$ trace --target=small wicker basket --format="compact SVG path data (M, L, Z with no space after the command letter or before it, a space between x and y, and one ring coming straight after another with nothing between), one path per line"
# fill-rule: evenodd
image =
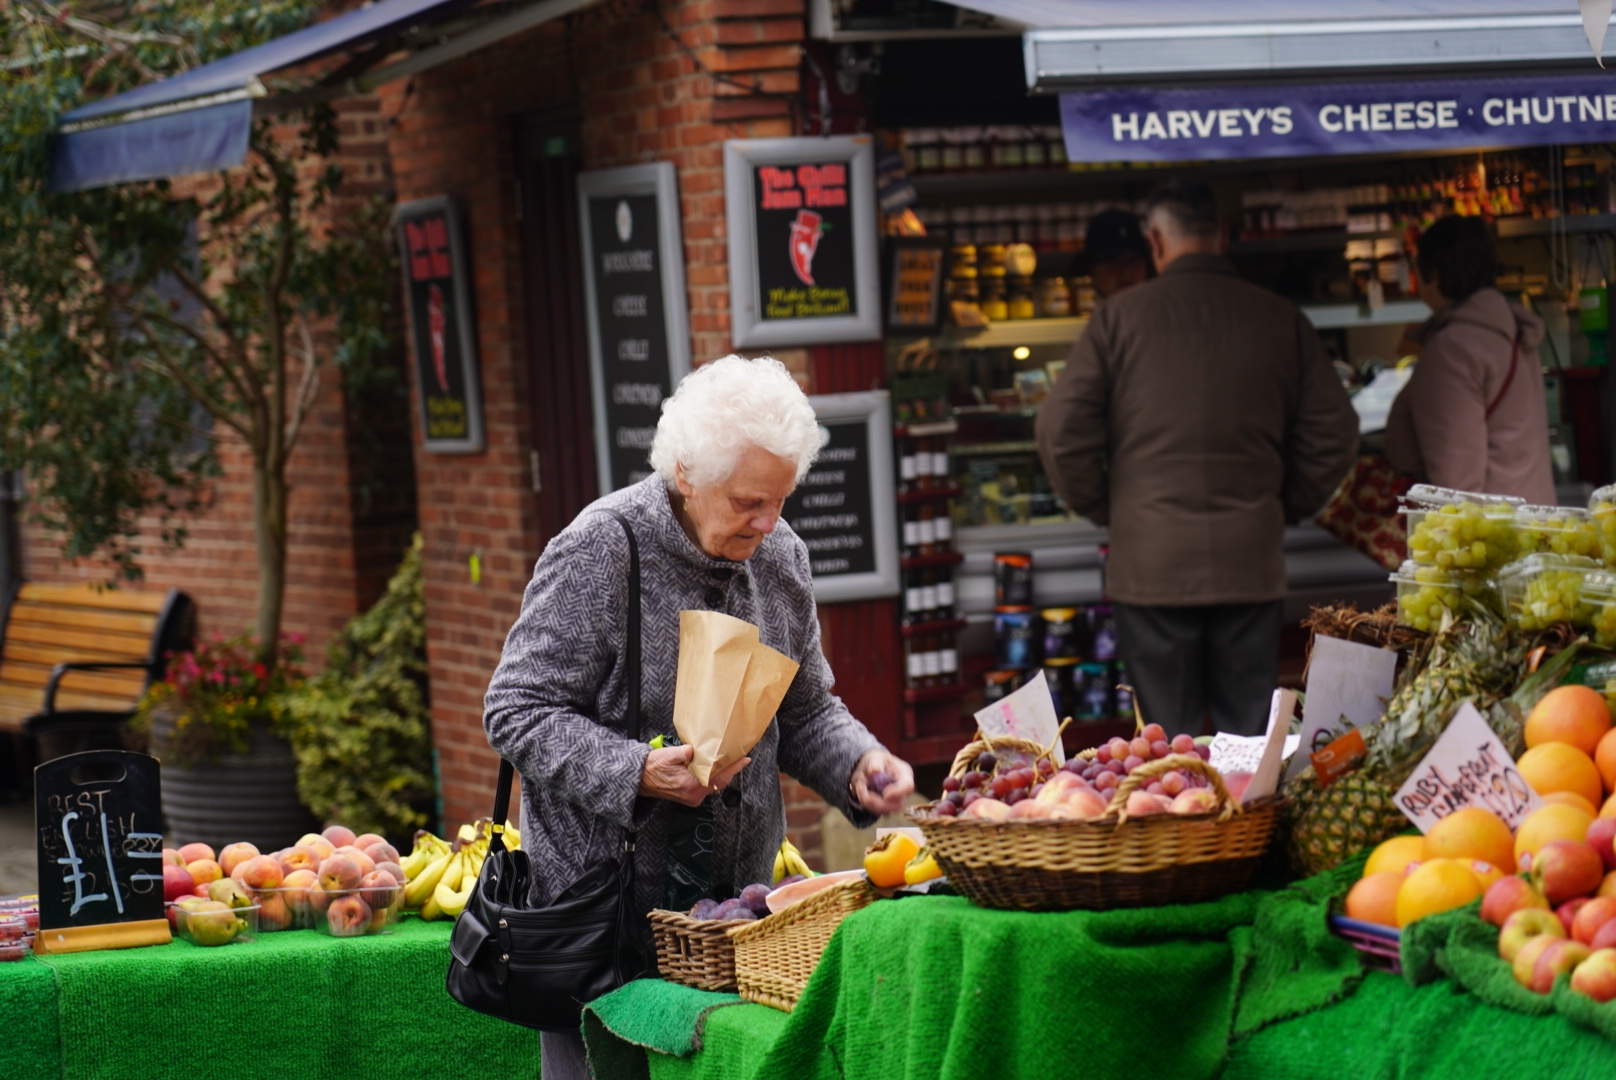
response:
M931 850L954 888L982 907L1041 911L1079 909L1093 910L1206 901L1245 888L1272 839L1280 819L1282 800L1271 797L1242 808L1230 795L1219 773L1196 755L1173 755L1144 764L1120 782L1103 817L1091 820L1018 819L1000 822L933 816L928 805L913 807L908 813L922 831ZM1197 815L1162 814L1129 820L1125 809L1130 793L1172 769L1205 775L1218 799L1218 811ZM1036 747L1014 739L979 738L955 759L953 775L962 775L986 749L1034 751Z
M685 914L659 909L650 912L648 916L656 947L658 968L663 978L693 988L711 991L732 991L736 989L735 946L725 931L751 923L744 920L697 920Z
M866 878L858 878L830 887L757 922L743 924L727 931L734 944L734 965L739 994L743 999L788 1012L792 1011L837 926L848 915L869 905L878 895Z

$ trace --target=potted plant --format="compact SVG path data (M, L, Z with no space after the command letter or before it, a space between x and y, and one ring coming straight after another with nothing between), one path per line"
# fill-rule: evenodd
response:
M153 684L139 705L132 726L147 737L150 751L163 762L161 800L169 840L180 843L198 841L217 846L245 840L268 852L286 846L316 824L297 796L297 761L289 741L297 724L285 706L286 695L303 682L300 636L286 634L269 664L262 661L259 643L250 635L199 643L194 649L172 654L163 680Z

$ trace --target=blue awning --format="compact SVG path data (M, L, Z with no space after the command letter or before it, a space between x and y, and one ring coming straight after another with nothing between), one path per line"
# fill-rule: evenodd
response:
M111 184L227 168L241 164L246 154L254 98L265 95L259 77L376 41L417 24L437 21L471 5L475 0L382 0L194 69L79 108L63 116L51 150L49 185L55 191L71 191Z

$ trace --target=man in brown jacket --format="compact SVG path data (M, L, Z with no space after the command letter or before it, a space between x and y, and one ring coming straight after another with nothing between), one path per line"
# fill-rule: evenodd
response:
M1199 734L1208 710L1217 731L1261 733L1278 673L1279 636L1286 576L1282 545L1284 526L1317 512L1349 469L1357 451L1357 418L1309 323L1292 303L1244 281L1225 258L1214 198L1205 184L1174 181L1157 192L1147 203L1147 235L1159 276L1099 304L1037 420L1038 449L1052 484L1071 509L1110 529L1107 589L1116 613L1122 657L1145 716L1173 733Z

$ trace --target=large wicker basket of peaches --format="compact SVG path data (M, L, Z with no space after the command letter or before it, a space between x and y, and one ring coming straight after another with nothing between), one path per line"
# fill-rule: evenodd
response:
M1185 735L1168 740L1159 725L1142 725L1133 740L1114 739L1056 766L1055 749L1018 739L977 737L956 756L941 800L908 811L953 886L976 903L991 908L1035 910L1103 909L1205 901L1246 888L1278 825L1282 800L1273 797L1242 806L1207 759L1210 751Z

